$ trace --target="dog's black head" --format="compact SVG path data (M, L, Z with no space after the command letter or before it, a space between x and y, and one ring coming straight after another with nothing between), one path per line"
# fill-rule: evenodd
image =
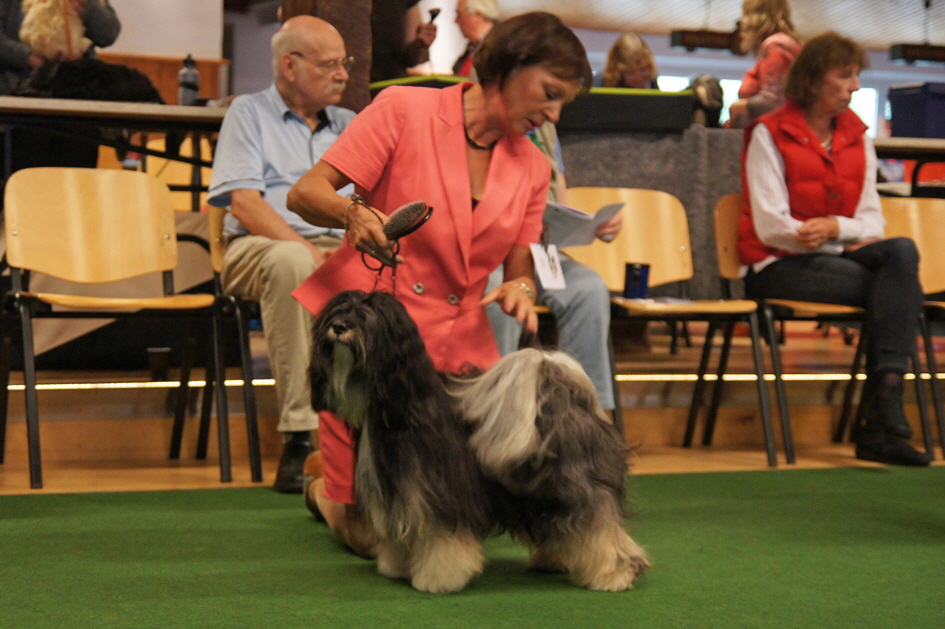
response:
M416 325L402 304L389 294L379 292L345 291L330 300L315 321L313 332L313 353L311 369L313 404L316 409L333 411L359 426L372 401L384 400L387 405L394 404L418 383L437 375Z

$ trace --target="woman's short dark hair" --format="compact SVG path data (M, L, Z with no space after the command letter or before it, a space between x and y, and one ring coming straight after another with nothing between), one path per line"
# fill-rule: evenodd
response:
M592 73L583 45L574 33L556 16L543 12L533 12L520 15L500 22L491 29L475 53L473 64L480 84L484 86L498 85L500 89L513 72L527 67L539 65L543 66L560 79L576 83L582 92L590 88Z
M803 107L811 105L816 99L816 91L821 81L830 70L855 66L861 69L866 67L868 60L862 47L852 40L833 32L827 32L812 39L805 44L789 70L784 89L786 98Z

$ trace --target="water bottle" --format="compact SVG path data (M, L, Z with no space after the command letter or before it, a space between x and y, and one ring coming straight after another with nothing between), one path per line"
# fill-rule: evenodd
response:
M196 68L196 62L189 53L183 63L184 67L178 72L178 105L194 105L197 103L199 88L199 73Z

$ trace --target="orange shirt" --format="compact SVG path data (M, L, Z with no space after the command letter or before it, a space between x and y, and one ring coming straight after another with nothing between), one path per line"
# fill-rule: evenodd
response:
M472 85L465 83L447 88L388 87L356 117L322 159L350 178L369 205L389 214L406 203L422 200L435 209L431 217L420 229L399 241L405 262L398 267L394 285L389 268L385 268L381 278L362 263L361 254L346 243L292 294L315 315L331 297L345 289L392 290L415 320L438 370L455 372L470 364L485 369L499 358L494 336L480 302L490 273L502 263L514 245L526 246L539 241L550 173L548 160L527 137L503 137L496 145L483 195L473 212L463 124L462 93Z

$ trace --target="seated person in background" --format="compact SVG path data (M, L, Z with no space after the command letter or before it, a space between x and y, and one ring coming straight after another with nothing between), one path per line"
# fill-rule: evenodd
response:
M22 0L0 0L0 94L9 94L23 78L27 76L31 70L50 60L33 51L20 38L20 29L23 18ZM94 46L103 47L113 44L120 33L121 25L113 8L109 5L108 0L68 0L77 11L86 30L85 35ZM89 47L85 52L86 56L94 56L94 47Z
M318 426L318 418L311 406L308 366L311 352L311 315L289 294L339 246L343 232L312 226L286 207L286 198L291 185L314 165L354 117L353 111L335 107L346 85L350 64L341 35L329 23L305 14L288 19L271 39L274 84L264 91L235 98L225 116L216 150L208 199L215 206L229 206L223 233L226 241L222 277L225 291L259 299L280 411L279 431L286 435L274 490L301 494L303 462L313 449L312 433Z
M751 298L773 298L842 304L865 308L869 333L866 351L867 379L860 406L864 424L856 429L856 458L902 465L928 466L932 456L916 451L909 442L913 432L902 410L903 376L913 353L923 298L918 279L918 255L914 243L908 238L883 239L885 224L876 187L876 155L865 124L848 108L853 93L860 87L858 75L866 60L864 51L854 42L831 32L807 42L789 71L785 89L787 104L763 116L746 131L747 148L743 156L743 188L747 199L739 227L738 255L746 266L745 293Z
M498 13L497 0L458 0L456 7L456 16L455 21L464 36L468 41L467 48L454 64L452 70L454 75L470 77L473 69L472 62L475 51L479 45L498 20Z
M372 54L370 74L370 81L374 82L407 77L407 69L429 61L429 49L436 37L437 27L431 23L425 23L419 5L419 0L373 0L371 17L372 35Z
M611 371L608 338L611 320L610 293L602 278L595 271L560 253L561 271L566 283L565 289L546 290L538 283L537 303L547 306L555 318L558 332L558 348L578 360L593 382L603 408L612 411L615 407L613 380ZM532 134L532 139L547 156L552 166L552 178L548 193L549 200L566 204L566 186L561 166L560 146L554 124L546 123ZM504 314L497 304L489 304L487 311L501 354L505 355L518 349L523 325ZM612 239L623 227L620 214L600 226L596 236L604 240ZM490 288L501 284L503 270L500 266L490 277Z
M742 9L742 18L739 24L742 50L753 53L757 62L745 74L738 94L739 99L729 107L730 118L727 126L734 128L744 128L754 120L784 103L784 82L788 69L800 50L800 43L791 21L788 0L745 0Z
M616 40L609 51L602 79L602 87L614 87L644 89L657 89L657 81L658 71L652 52L644 40L635 33L628 32Z

